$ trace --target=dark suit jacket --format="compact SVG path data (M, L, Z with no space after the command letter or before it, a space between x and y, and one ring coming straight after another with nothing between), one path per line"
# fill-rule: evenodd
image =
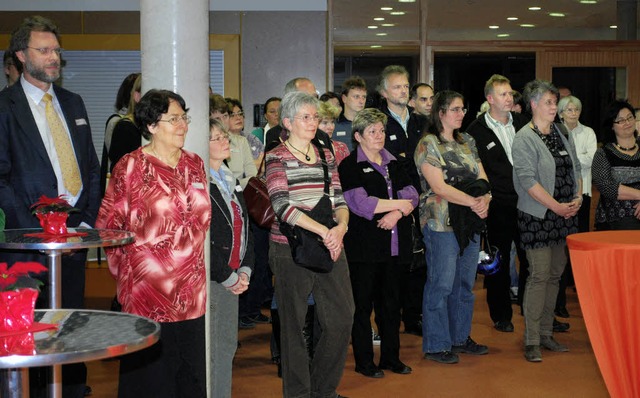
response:
M471 123L466 131L476 140L476 146L484 169L490 182L494 201L516 207L517 202L517 195L513 183L513 167L510 163L504 148L496 135L490 127L486 124L484 112L478 118ZM526 117L512 111L513 123L516 133L529 121Z
M7 218L6 228L18 228L39 227L38 219L31 214L30 207L42 194L52 198L58 196L57 180L21 84L18 83L0 92L0 207L5 211ZM71 214L68 222L68 226L76 226L83 222L94 225L100 203L99 174L99 164L92 140L88 116L83 102L80 96L54 85L55 92L65 117L80 170L83 185L82 192L75 206L80 212Z
M233 239L233 217L219 189L216 184L210 182L210 192L212 208L212 215L210 227L211 253L210 251L210 280L221 283L226 281L234 270L229 265L232 249L234 244ZM244 256L241 260L240 267L248 267L253 271L255 259L253 236L251 229L247 210L243 194L235 194L242 209L242 215L244 226L244 239L245 245L244 252ZM236 186L239 186L239 181L236 179Z

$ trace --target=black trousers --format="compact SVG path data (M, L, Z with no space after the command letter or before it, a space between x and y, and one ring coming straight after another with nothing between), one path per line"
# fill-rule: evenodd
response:
M488 235L491 245L495 246L499 249L501 256L501 261L499 270L496 274L489 276L485 276L485 285L487 289L487 303L489 308L490 316L493 322L504 321L511 321L512 317L512 311L510 295L510 254L513 241L516 243L517 253L522 268L523 262L526 263L526 255L523 250L519 248L520 237L517 224L517 208L501 202L497 200L493 200L490 204L489 215L487 221Z
M354 321L352 331L352 343L356 366L364 367L373 363L373 351L370 316L375 307L378 332L381 337L380 363L387 364L396 364L399 360L400 292L400 283L405 267L392 257L386 261L374 263L354 262L349 263L350 276L355 306Z
M261 306L265 299L268 292L272 290L272 286L269 268L269 230L260 227L252 221L250 221L251 232L254 237L254 248L255 258L254 267L251 278L251 282L248 289L239 296L239 317L251 316L253 317L260 314Z
M161 324L160 340L151 347L121 357L120 364L120 376L118 394L119 398L206 398L205 329L204 315L195 319Z

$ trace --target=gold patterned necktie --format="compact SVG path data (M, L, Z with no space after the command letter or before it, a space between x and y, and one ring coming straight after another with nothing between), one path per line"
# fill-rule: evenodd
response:
M62 122L54 108L52 102L52 96L46 92L43 98L45 105L45 113L48 126L52 137L59 162L65 187L74 196L78 194L81 186L81 179L79 169L76 160L71 142Z

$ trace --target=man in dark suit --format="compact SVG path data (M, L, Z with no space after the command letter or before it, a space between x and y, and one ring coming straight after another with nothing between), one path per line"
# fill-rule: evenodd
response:
M495 74L487 81L485 87L485 96L490 107L489 111L480 115L468 127L467 132L475 138L479 155L492 188L492 199L487 220L488 235L490 243L498 248L502 255L500 269L496 274L484 277L487 290L487 301L494 327L501 332L513 332L512 313L510 294L510 275L509 270L512 241L518 246L519 238L517 223L517 195L514 188L512 176L513 172L513 162L511 156L511 146L515 135L528 121L524 116L511 111L513 104L513 92L508 78ZM518 249L518 255L522 269L526 267L526 256L523 250Z
M61 194L67 195L68 201L80 211L70 214L67 226L93 226L100 205L99 164L92 141L87 113L81 97L53 84L60 76L61 52L57 27L48 19L35 16L25 19L18 29L13 32L10 43L10 49L23 66L23 74L18 82L0 93L0 207L6 212L6 228L30 228L39 226L38 220L31 214L30 207L40 196L55 197ZM62 308L83 308L86 250L63 256L62 265ZM63 366L63 391L65 397L83 397L85 388L86 368L67 371ZM46 265L46 256L30 253L13 253L0 251L0 261L11 264L17 261L35 260ZM44 285L40 297L46 301L48 286ZM54 127L50 118L57 114L58 125ZM40 306L46 306L50 303L42 302Z
M391 65L384 68L379 78L377 89L379 93L384 99L380 105L380 109L387 117L385 141L385 148L398 159L398 163L404 167L417 191L421 192L420 180L414 160L414 152L424 131L427 127L428 119L424 116L414 112L408 105L409 99L409 73L403 66ZM423 292L426 279L426 268L414 269L409 265L404 271L403 280L404 287L401 294L402 308L402 319L406 333L422 336L422 310ZM414 211L414 222L416 226L416 233L421 230L419 226L419 211L417 207Z

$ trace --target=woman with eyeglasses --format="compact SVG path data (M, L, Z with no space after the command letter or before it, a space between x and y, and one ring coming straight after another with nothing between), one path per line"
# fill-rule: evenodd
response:
M640 154L635 120L635 111L631 104L622 100L616 100L608 106L605 115L603 139L603 146L597 150L593 160L592 171L593 182L600 192L600 198L596 209L595 222L596 230L640 230Z
M304 92L292 92L285 95L281 104L281 125L288 133L287 138L266 154L266 182L272 205L277 217L272 227L268 261L275 277L275 295L277 299L281 329L281 357L284 397L334 397L344 369L353 319L354 307L348 267L343 252L343 237L347 230L349 213L343 197L334 155L330 149L313 143L319 121L318 109L319 100ZM310 242L318 242L318 252L329 256L327 263L332 262L332 269L322 273L305 267L295 262L288 238L282 233L287 229L284 224L309 232ZM308 305L308 296L312 293L315 300L315 311L321 330L314 357L310 362L303 332ZM313 217L307 213L314 208Z
M210 195L211 199L211 219L210 238L211 242L210 263L211 270L210 299L210 317L211 355L210 370L211 396L218 397L231 397L232 375L232 362L237 348L238 336L237 322L239 307L239 295L248 289L254 261L253 235L250 231L249 219L240 184L225 163L230 154L229 133L221 122L210 118L209 143Z
M423 305L423 346L424 358L444 364L454 364L459 362L458 354L482 355L488 353L488 347L477 343L470 337L474 303L473 288L479 256L479 233L484 226L491 198L487 177L480 160L474 140L470 135L459 131L466 111L463 96L457 92L446 90L435 95L431 111L432 124L417 146L414 157L421 179L423 193L420 199L420 224L423 230L427 262L427 280L424 288ZM454 213L461 215L454 218Z
M579 232L588 232L590 228L591 196L592 188L591 169L595 152L597 148L597 139L595 133L592 128L584 125L579 121L581 115L582 103L577 97L571 95L561 99L558 103L558 113L564 125L568 130L570 139L574 142L577 156L581 166L582 184L582 204L578 213L578 228ZM554 311L556 315L566 318L570 317L566 305L566 289L573 279L571 265L570 261L566 267L560 281L558 297Z
M134 118L144 137L151 143L124 156L115 166L96 221L96 227L130 231L137 237L132 244L106 249L110 271L116 280L118 297L123 311L152 319L161 324L160 341L150 348L121 357L118 397L206 397L205 343L206 277L204 254L204 243L210 225L211 203L207 188L208 183L202 159L197 155L183 149L190 119L183 97L170 91L153 89L147 92L136 106Z
M355 371L367 377L378 378L383 377L385 369L398 374L409 374L413 370L401 361L399 355L400 342L399 333L401 314L400 294L403 271L410 262L413 254L411 228L413 220L412 212L418 203L418 193L407 174L394 156L384 149L387 117L383 112L373 108L367 108L357 113L352 124L353 136L356 143L355 150L338 166L345 199L349 208L349 230L344 240L356 308L352 333L352 343L356 366ZM374 362L370 317L374 307L376 314L376 320L381 337L380 355L378 367Z
M245 122L245 116L242 105L237 99L229 98L225 98L226 102L228 103L230 112L229 117L229 132L238 136L242 136L247 140L255 166L259 170L264 154L264 145L257 137L252 134L247 134L244 132Z
M582 204L581 164L575 149L574 140L565 138L563 125L554 123L557 111L558 91L549 81L535 80L526 84L523 94L528 111L533 115L531 121L516 133L512 147L514 174L514 185L518 198L517 206L521 248L525 250L529 266L529 274L526 280L523 302L525 325L524 337L525 359L530 362L542 362L541 347L554 352L566 352L569 348L553 339L554 310L559 287L559 281L567 262L566 236L578 232L578 212Z

